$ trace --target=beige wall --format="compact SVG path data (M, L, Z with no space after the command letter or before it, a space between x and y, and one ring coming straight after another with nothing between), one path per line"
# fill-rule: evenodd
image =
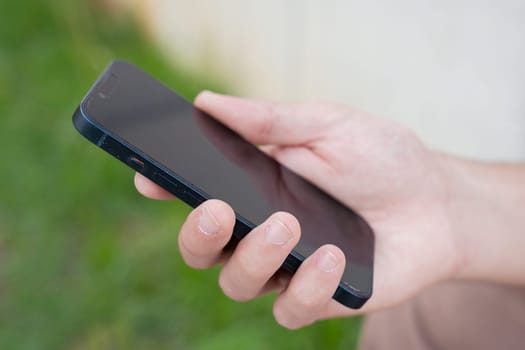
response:
M469 156L491 159L525 159L525 0L377 0L373 1L317 0L214 1L210 0L135 0L140 15L148 24L149 30L174 61L181 62L189 68L224 79L240 94L283 100L320 98L341 101L400 121L412 127L432 147Z

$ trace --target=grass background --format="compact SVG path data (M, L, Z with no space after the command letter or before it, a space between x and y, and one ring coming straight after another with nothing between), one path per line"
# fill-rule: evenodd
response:
M72 127L71 116L82 96L109 61L117 57L133 61L191 100L200 89L209 88L225 91L219 84L174 68L165 61L160 53L138 30L131 19L110 17L88 1L51 0L1 0L0 9L0 349L350 349L355 347L360 319L347 319L324 321L298 331L287 331L275 323L271 313L272 295L249 303L236 303L223 296L217 284L217 270L193 271L183 264L178 254L176 234L189 208L178 202L156 202L140 197L133 188L132 171L84 140Z

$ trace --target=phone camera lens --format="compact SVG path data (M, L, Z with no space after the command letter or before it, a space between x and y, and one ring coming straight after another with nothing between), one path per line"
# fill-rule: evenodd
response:
M98 96L102 99L107 99L109 97L105 92L101 91L99 93L98 91Z
M119 80L118 77L113 74L111 74L107 76L99 83L98 88L98 92L97 94L99 98L104 99L109 99L116 88Z

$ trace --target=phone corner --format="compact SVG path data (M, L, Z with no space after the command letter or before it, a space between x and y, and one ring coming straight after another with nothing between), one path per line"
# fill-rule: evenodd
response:
M337 289L332 298L337 301L341 304L347 307L354 309L359 309L368 301L371 296L372 292L366 293L361 292L354 290L349 290L345 288L340 285Z
M72 121L75 128L78 132L86 138L93 143L98 144L101 139L105 136L104 132L93 124L85 115L82 109L82 102L76 109L72 117Z

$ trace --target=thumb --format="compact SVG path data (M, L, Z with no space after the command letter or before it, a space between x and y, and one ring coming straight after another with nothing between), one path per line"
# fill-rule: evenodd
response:
M306 110L303 105L287 105L223 95L207 91L203 91L196 97L195 102L196 107L207 113L239 134L253 144L262 145L270 144L277 145L295 145L304 143L313 139L318 135L320 125L324 119Z

